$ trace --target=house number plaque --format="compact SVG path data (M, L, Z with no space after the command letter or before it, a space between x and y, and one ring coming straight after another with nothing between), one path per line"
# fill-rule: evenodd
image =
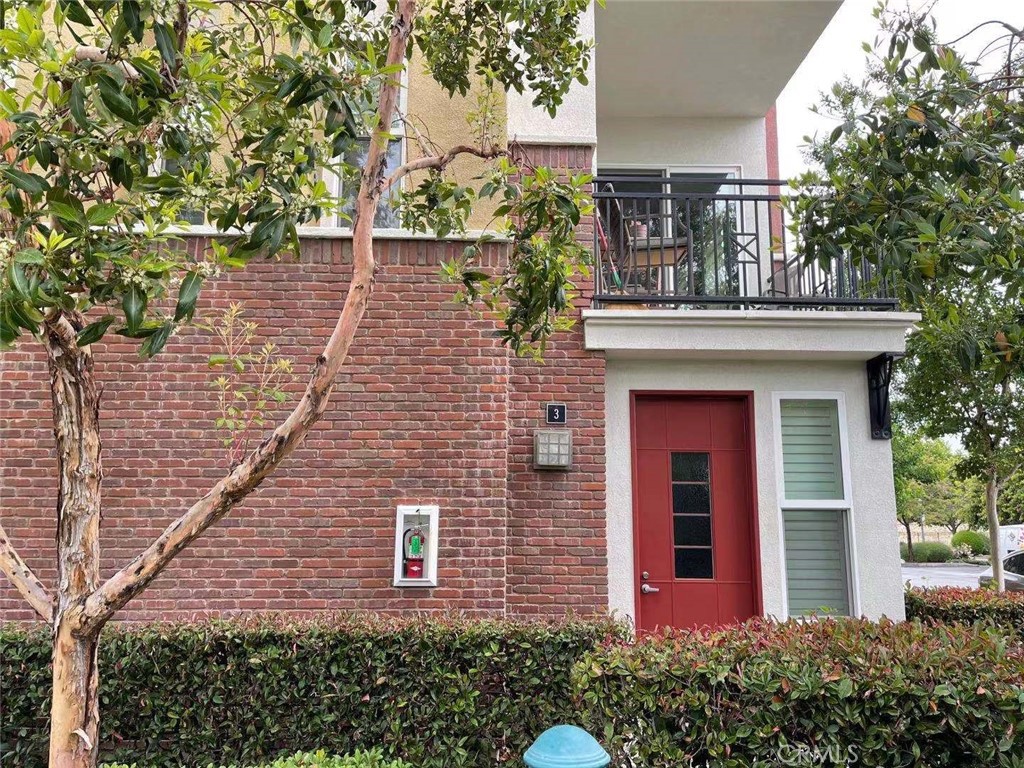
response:
M548 403L546 406L546 423L563 425L567 423L567 406L563 403Z

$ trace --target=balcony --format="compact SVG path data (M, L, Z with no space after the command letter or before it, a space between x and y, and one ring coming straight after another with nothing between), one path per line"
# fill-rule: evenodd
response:
M807 263L795 253L793 237L788 231L779 191L785 181L730 178L726 175L663 174L640 175L636 171L596 177L593 187L597 215L594 237L596 259L594 309L799 310L890 311L898 308L890 285L873 265L843 256L829 264Z

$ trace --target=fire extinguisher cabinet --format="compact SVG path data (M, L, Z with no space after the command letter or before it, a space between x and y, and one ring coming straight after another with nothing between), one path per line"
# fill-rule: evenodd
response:
M397 508L394 557L394 586L399 587L437 587L437 576L439 541L439 508L434 505L402 505Z

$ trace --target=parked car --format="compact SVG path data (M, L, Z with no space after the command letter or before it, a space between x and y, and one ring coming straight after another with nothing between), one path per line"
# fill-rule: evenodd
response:
M1019 550L1004 558L1003 563L1005 586L1008 591L1024 592L1024 550ZM983 587L988 586L992 583L993 573L991 566L979 576L979 584Z

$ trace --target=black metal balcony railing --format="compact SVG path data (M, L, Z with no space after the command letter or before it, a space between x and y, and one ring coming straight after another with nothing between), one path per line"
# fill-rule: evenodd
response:
M778 190L786 185L779 180L615 175L594 178L594 196L597 213L594 242L597 263L594 306L629 305L660 309L687 306L695 308L744 309L754 308L891 310L898 306L888 283L873 265L842 257L825 266L818 263L807 264L796 255Z

